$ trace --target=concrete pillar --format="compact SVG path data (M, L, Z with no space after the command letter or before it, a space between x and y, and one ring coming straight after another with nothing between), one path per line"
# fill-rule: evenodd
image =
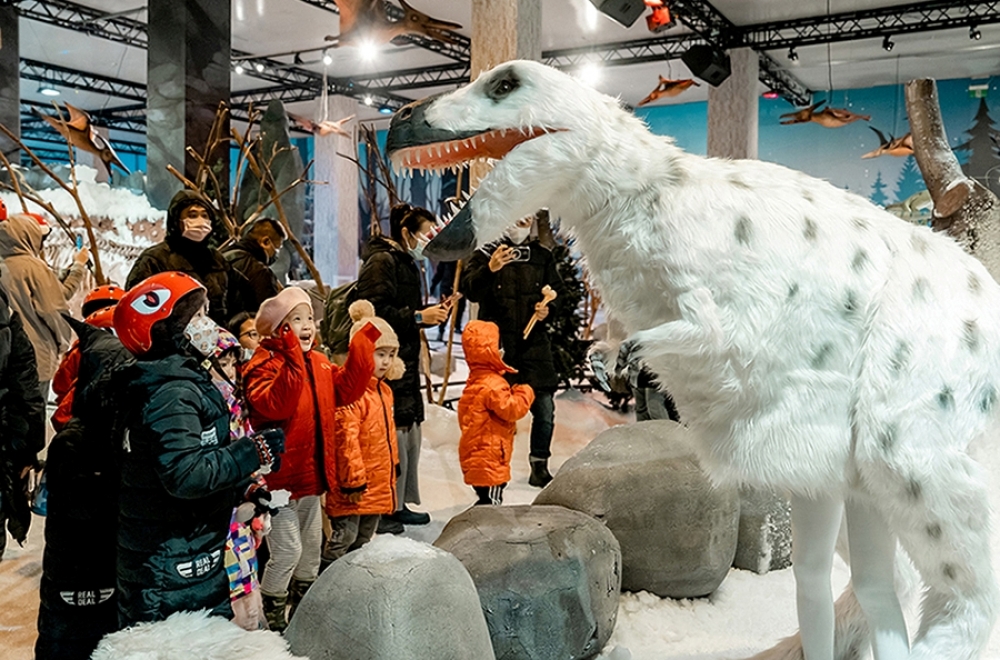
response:
M472 0L471 77L474 81L480 73L506 61L517 59L539 60L541 56L541 0ZM489 171L485 163L477 163L471 167L470 182L473 188Z
M314 260L327 285L333 288L356 279L360 262L359 251L359 180L358 167L352 162L339 156L337 152L357 158L356 139L331 134L324 137L315 135L315 180L329 182L325 185L316 185L314 191L314 235ZM341 96L330 96L329 101L329 116L332 121L357 113L356 100Z
M19 36L17 7L10 3L4 3L0 8L0 81L0 122L16 135L20 136L20 91L19 68ZM0 149L16 165L20 160L13 142L4 135L0 135Z
M740 159L756 159L758 155L758 84L759 64L757 54L749 48L730 50L731 76L717 87L709 87L707 156Z
M149 0L148 7L147 144L148 182L147 189L151 204L163 209L181 185L165 168L171 164L192 179L197 168L193 159L186 155L185 148L190 145L199 153L203 153L220 101L230 101L231 0ZM223 165L219 180L228 181L229 148L217 149L216 162ZM224 132L228 136L228 122Z

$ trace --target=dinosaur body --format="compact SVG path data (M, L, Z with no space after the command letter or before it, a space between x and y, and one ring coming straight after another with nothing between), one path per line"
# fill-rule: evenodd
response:
M975 659L986 642L996 613L997 592L990 563L987 496L983 474L966 452L971 442L994 435L1000 396L1000 289L982 265L948 238L897 219L862 198L804 174L765 162L708 159L684 153L668 138L656 137L612 100L541 64L511 61L457 91L403 108L392 121L387 148L397 166L439 168L473 157L501 158L470 200L424 250L431 257L449 261L498 236L518 218L546 206L573 232L605 303L641 345L641 357L669 387L682 417L696 434L703 465L715 480L787 489L795 498L836 497L877 510L920 571L927 593L911 660ZM864 626L844 626L856 638L838 641L839 650L866 645Z
M300 128L320 136L324 137L332 133L345 137L352 137L343 127L346 123L355 117L354 114L336 121L324 120L317 122L301 115L287 113L289 119Z
M692 79L681 79L679 80L667 79L660 75L657 87L653 91L637 104L637 106L642 106L662 98L670 98L678 96L692 86L699 86L697 82Z
M116 165L128 175L130 171L121 161L109 142L92 127L90 115L66 102L65 106L68 111L69 119L64 121L59 117L53 117L42 113L36 110L37 114L54 128L67 141L70 146L95 155L102 161L110 175L112 165Z
M859 120L870 121L870 115L860 115L844 109L829 107L819 110L820 106L824 105L827 101L823 100L812 105L794 112L781 115L779 119L782 125L786 125L813 122L827 128L838 128Z
M390 20L386 11L383 0L335 0L340 12L340 37L325 37L330 41L337 40L339 45L354 46L363 40L369 40L375 44L387 43L402 35L418 35L449 43L455 43L455 39L450 33L462 27L458 24L433 18L415 9L404 0L399 0L405 15L399 20Z

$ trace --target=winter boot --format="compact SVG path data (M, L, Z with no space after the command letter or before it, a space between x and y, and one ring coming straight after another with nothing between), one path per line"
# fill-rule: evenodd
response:
M548 459L533 456L529 456L529 461L531 472L529 478L529 485L533 487L544 488L553 478L548 469L547 465Z
M405 531L402 523L395 520L388 515L384 514L380 518L376 531L378 535L391 534L396 535L401 534Z
M430 523L430 514L412 511L405 504L403 508L391 515L391 519L396 521L405 525L425 525Z
M268 624L269 629L274 632L282 633L287 626L286 610L287 606L287 594L283 596L270 596L262 593L262 602L264 614Z
M291 620L297 607L315 580L301 580L293 578L289 586L288 598L287 600L289 607L288 619Z

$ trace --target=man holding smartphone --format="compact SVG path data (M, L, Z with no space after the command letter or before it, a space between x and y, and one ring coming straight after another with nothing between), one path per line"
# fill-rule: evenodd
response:
M507 377L512 384L529 384L535 392L532 414L529 485L542 488L553 478L547 469L554 423L554 405L553 396L558 384L546 320L552 311L552 305L560 304L563 287L552 252L530 236L535 216L528 216L509 229L506 236L498 242L476 252L470 259L461 279L460 290L468 299L480 304L478 319L496 323L500 330L504 361L519 371ZM542 304L542 289L547 285L557 293L556 299L549 305ZM539 319L529 336L524 337L525 328L535 314Z

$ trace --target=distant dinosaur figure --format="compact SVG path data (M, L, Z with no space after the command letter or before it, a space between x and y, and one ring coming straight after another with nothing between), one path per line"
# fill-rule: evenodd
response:
M450 32L461 28L461 24L435 19L415 9L404 0L399 1L405 13L401 19L393 21L388 16L383 0L335 0L340 12L340 36L328 35L326 41L338 41L339 45L354 46L366 39L376 44L388 43L403 35L416 34L440 41L454 44L456 41Z
M44 114L36 108L35 112L55 129L71 146L86 152L96 155L103 163L110 176L112 164L116 165L127 174L131 174L130 170L122 163L108 140L98 133L91 123L91 118L88 113L69 104L64 103L69 115L69 121L64 121L59 117L55 117Z
M909 132L898 138L893 137L890 133L888 140L882 132L875 128L870 126L869 128L876 133L880 141L880 146L874 150L861 156L862 159L866 159L878 157L884 155L898 156L900 157L914 154L912 136Z
M638 107L652 102L661 98L671 98L677 96L692 86L700 86L697 82L692 79L669 79L659 76L659 83L653 91L637 104Z
M826 100L822 100L810 106L791 113L787 113L780 116L780 124L785 125L812 122L816 123L827 128L838 128L855 121L861 120L870 121L870 115L859 115L845 109L827 107L821 110L817 109L826 103Z
M332 133L346 137L351 137L351 134L344 130L343 125L355 117L354 114L336 121L324 120L317 122L303 116L291 113L287 113L289 119L302 129L313 133L322 137Z

